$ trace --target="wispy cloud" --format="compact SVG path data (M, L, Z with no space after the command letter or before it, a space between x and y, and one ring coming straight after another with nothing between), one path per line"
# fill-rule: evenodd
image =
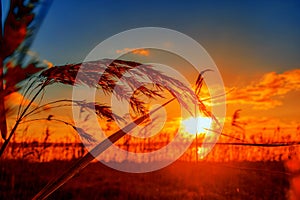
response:
M295 69L279 74L272 72L265 74L260 80L252 82L250 85L241 88L237 88L233 91L227 95L227 103L234 104L244 104L253 105L257 109L267 109L282 105L282 100L288 92L293 91L300 90L300 69Z
M117 50L116 49L116 53L120 54L129 53L129 52L133 54L136 54L144 56L148 56L150 55L150 51L145 49L137 49L127 48L123 48L125 49Z
M53 67L54 66L52 62L49 61L44 59L42 62L49 68Z

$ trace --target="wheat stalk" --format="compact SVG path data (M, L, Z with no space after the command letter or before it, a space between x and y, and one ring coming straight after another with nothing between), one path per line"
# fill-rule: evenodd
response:
M95 87L103 90L104 94L109 94L114 93L118 99L129 100L131 105L136 111L143 113L143 103L137 98L131 97L131 91L138 89L138 91L149 98L163 97L161 93L165 88L186 108L190 107L186 103L186 99L189 99L196 103L195 99L196 99L195 93L189 88L175 78L170 77L156 70L150 65L144 65L137 70L133 70L142 64L136 62L119 60L103 59L104 60L92 61L83 63L60 66L53 67L41 73L40 78L45 86L55 83L60 83L69 85L84 84L90 87ZM145 77L154 83L156 83L154 88L140 87L138 86L143 85L138 80ZM118 85L117 84L121 77L125 81ZM126 73L128 73L133 77L122 76Z

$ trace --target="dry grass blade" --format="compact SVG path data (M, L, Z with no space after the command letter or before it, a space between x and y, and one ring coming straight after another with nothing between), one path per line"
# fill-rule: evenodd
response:
M197 96L199 96L201 91L201 89L203 85L204 80L203 75L205 73L209 71L213 71L214 70L207 69L201 72L200 73L196 81L196 87L195 92Z
M96 114L101 118L107 119L109 121L115 120L119 121L123 121L122 117L112 113L111 107L97 102L76 101L75 100L65 99L61 99L63 100L58 100L54 101L38 106L25 114L23 118L30 116L32 116L40 113L46 110L71 106L79 106L81 112L84 112L85 110L90 111L95 111Z
M242 142L246 142L246 141L240 138L236 137L230 135L225 133L218 130L217 131L212 129L207 129L207 128L205 129L211 132L215 133L219 135L222 135L229 138L237 140Z
M82 129L82 128L74 126L72 123L59 119L54 118L54 116L52 115L50 115L46 118L42 118L32 119L20 122L23 123L21 124L27 123L39 121L49 121L62 123L73 128L81 137L89 142L97 142L97 141L93 136Z
M244 131L244 127L243 129L242 125L245 125L237 120L241 117L240 116L241 109L239 109L235 111L233 115L231 125L240 129L243 131Z
M119 121L123 121L123 119L122 117L117 115L113 113L110 106L104 105L97 102L93 102L77 101L71 101L81 107L81 111L82 113L84 109L95 111L95 112L100 118L104 118L108 120L108 121L112 121L116 120Z
M235 126L238 121L238 119L240 116L241 109L239 109L235 111L233 115L231 125L234 126Z
M208 69L203 71L198 75L198 77L196 81L196 87L195 92L198 102L198 106L201 112L203 112L205 116L212 118L212 119L218 126L220 128L222 127L220 122L219 121L213 113L209 110L208 110L206 106L200 98L200 94L204 81L203 75L204 73L210 71L214 71L212 70Z

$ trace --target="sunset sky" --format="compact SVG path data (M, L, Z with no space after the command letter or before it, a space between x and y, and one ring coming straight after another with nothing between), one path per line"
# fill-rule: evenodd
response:
M26 197L37 199L53 198L58 199L88 198L119 199L233 199L255 199L263 197L267 199L300 199L300 131L300 0L184 0L0 0L0 82L0 183L6 190L0 192L0 199Z
M231 117L235 109L242 109L241 115L248 123L264 125L268 124L273 127L280 125L294 127L300 124L300 110L299 106L300 84L300 59L299 55L300 49L300 1L294 1L244 1L240 2L234 1L131 1L77 1L65 0L63 1L54 1L40 29L32 46L32 51L37 52L41 58L50 61L55 65L82 62L89 52L99 43L110 36L129 29L141 27L162 27L179 31L193 38L203 46L214 60L220 71L227 90L234 89L227 95L227 116ZM62 98L61 91L71 94L70 88L49 89L50 98Z

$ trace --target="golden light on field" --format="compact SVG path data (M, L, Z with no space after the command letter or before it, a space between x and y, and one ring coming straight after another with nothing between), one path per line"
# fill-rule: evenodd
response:
M191 118L183 119L181 121L181 125L182 123L183 130L191 134L204 133L206 133L209 128L211 127L212 119L208 117L189 117Z

